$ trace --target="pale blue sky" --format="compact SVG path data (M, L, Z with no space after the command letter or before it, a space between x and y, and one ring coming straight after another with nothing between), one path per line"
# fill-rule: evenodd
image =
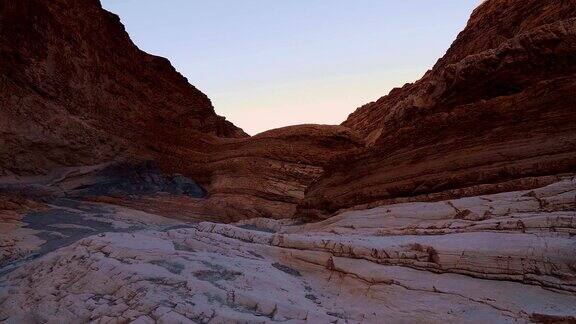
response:
M101 0L105 8L119 15L133 41L142 49L150 53L166 57L194 85L210 97L217 112L252 134L276 127L305 123L339 124L360 105L373 101L388 93L390 89L418 79L443 55L459 31L463 29L471 12L478 4L478 0Z

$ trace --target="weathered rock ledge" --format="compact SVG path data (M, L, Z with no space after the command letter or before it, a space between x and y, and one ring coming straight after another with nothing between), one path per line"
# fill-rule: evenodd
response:
M132 321L136 323L209 322L245 321L250 322L359 322L378 323L384 317L390 322L543 322L576 320L576 179L568 178L554 184L529 191L512 192L429 203L423 202L397 204L371 209L344 212L320 223L297 225L290 222L259 218L233 224L165 222L161 216L147 215L148 229L133 229L128 232L104 231L53 251L4 274L0 280L0 319L8 322L63 321L91 321L97 323ZM144 213L108 206L108 218L130 224L144 217ZM93 211L98 204L82 207L86 212Z

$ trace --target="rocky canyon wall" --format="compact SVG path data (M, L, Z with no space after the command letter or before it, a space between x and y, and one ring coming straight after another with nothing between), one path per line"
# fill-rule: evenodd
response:
M363 146L363 140L352 131L340 126L298 126L272 131L250 138L240 129L216 114L208 97L194 87L163 58L144 53L133 44L117 16L104 10L97 0L9 1L0 3L0 176L23 176L49 174L55 170L68 167L79 167L119 161L137 164L144 160L154 160L165 173L181 173L198 181L208 192L206 199L176 204L175 209L185 208L207 217L244 218L252 216L290 217L303 197L305 188L320 175L329 158L348 149ZM130 199L122 203L136 203L145 209L149 202Z
M369 207L395 202L444 199L536 187L556 181L558 175L576 171L576 121L574 92L576 88L576 6L573 1L497 0L483 2L473 13L467 25L444 56L419 81L391 91L388 95L357 109L341 126L302 125L273 130L251 137L216 113L208 97L187 82L165 59L142 52L132 42L116 15L103 10L98 0L17 1L11 0L0 3L0 176L22 176L48 174L61 168L90 166L122 161L136 164L152 159L166 175L178 173L197 181L207 193L204 198L163 199L159 205L156 197L91 197L172 216L185 211L188 216L227 221L253 217L285 218L289 217L324 218L341 209Z
M366 140L369 147L345 155L336 161L308 191L306 200L299 209L302 216L323 217L343 208L390 203L399 201L434 200L527 188L549 183L556 174L576 172L576 77L576 6L573 1L535 1L495 0L485 2L475 10L469 22L443 58L417 82L392 90L388 95L357 109L342 125L358 131Z
M215 113L209 98L187 82L166 60L140 51L130 40L117 16L103 10L97 0L0 0L0 322L15 323L62 322L121 323L275 322L314 323L431 323L576 323L576 2L572 0L489 0L480 5L447 53L422 78L356 110L342 125L300 125L271 130L251 137Z
M29 1L3 1L0 5L0 90L0 130L1 134L0 171L4 174L35 174L45 172L55 167L92 164L114 159L120 156L153 155L153 149L167 141L175 130L184 131L191 136L245 137L245 132L215 114L209 98L195 88L171 66L168 60L142 52L133 44L117 16L102 9L98 1L89 0L73 1L66 0L46 1L33 0ZM201 143L194 143L196 147L201 147ZM156 156L161 159L170 157Z

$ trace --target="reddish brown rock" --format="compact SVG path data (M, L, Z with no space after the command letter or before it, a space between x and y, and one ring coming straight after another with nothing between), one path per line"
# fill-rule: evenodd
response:
M102 9L98 1L91 0L71 1L67 0L45 1L35 0L27 1L7 0L0 4L0 174L21 174L42 173L55 167L94 164L124 156L154 154L153 147L164 143L176 130L194 136L246 137L245 132L215 114L209 98L192 86L165 59L142 52L133 44L117 16ZM159 159L171 159L167 155Z
M155 160L166 173L182 173L200 182L209 191L206 199L177 199L178 203L169 202L158 207L171 215L184 211L191 217L211 217L223 220L239 219L252 216L290 217L301 200L308 185L318 178L330 158L349 149L363 146L363 140L345 127L304 125L269 131L250 138L240 129L216 114L208 97L195 88L164 59L140 51L129 38L117 16L102 9L97 0L20 1L10 0L0 3L0 175L21 175L45 174L62 167L78 167L118 161ZM159 209L148 205L150 197L122 202L146 209ZM93 198L111 200L105 197Z
M468 25L442 59L419 81L391 91L389 95L358 109L342 124L360 132L367 140L369 147L346 155L338 160L308 192L306 201L301 207L301 215L325 215L340 209L365 204L375 205L400 200L431 200L524 188L550 182L540 177L576 171L576 70L576 5L570 1L545 1L496 0L488 1L475 10Z
M294 215L297 206L304 198L307 187L320 177L325 167L336 157L349 150L356 150L364 145L362 139L353 131L341 126L315 125L298 125L268 131L249 138L222 140L212 144L211 153L200 155L187 148L185 144L170 146L170 149L181 148L168 155L180 157L167 162L164 168L170 170L185 170L203 184L208 196L202 199L182 197L173 198L159 197L147 197L124 199L103 198L107 201L167 216L192 219L207 219L227 222L254 217L288 218Z
M172 68L167 60L144 53L133 44L116 16L103 10L96 0L19 1L11 0L0 3L0 175L46 173L59 167L96 165L105 162L155 160L166 174L181 173L199 182L208 192L204 199L180 197L139 197L126 200L108 196L92 197L173 216L233 220L250 217L291 217L299 204L300 216L325 216L340 209L402 201L432 200L533 187L553 182L558 174L576 171L576 118L574 114L576 82L576 6L570 1L546 1L494 0L483 3L473 14L468 25L445 55L423 78L355 111L342 126L303 125L274 130L249 138L241 130L215 114L209 99Z
M576 228L576 176L561 176L574 171L576 126L574 111L576 29L572 1L488 1L475 11L470 23L442 60L420 80L356 111L343 126L302 125L273 130L250 138L215 114L207 98L191 86L164 61L140 52L132 45L115 17L103 11L95 0L9 1L0 2L0 171L0 198L0 321L13 322L232 322L381 322L384 317L391 322L573 322L576 318L576 262L574 253ZM354 207L319 222L303 224L294 219L272 220L292 216L299 205L302 215L322 216L341 208ZM214 223L261 216L231 224ZM510 191L491 195L476 194L496 191ZM541 188L517 191L512 188Z
M247 217L264 217L281 218L290 217L296 212L296 205L303 200L305 191L309 185L319 178L332 159L345 152L363 147L364 143L353 131L341 126L313 125L299 125L268 131L247 139L232 140L220 146L210 157L206 165L211 179L206 187L209 194L208 201L203 202L203 206L212 214L228 217L229 221Z

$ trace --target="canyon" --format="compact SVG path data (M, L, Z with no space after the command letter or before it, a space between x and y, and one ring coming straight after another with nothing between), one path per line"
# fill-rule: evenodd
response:
M0 321L8 323L64 322L134 323L311 322L315 323L442 322L576 322L576 81L576 3L571 0L488 0L479 5L445 55L423 77L355 110L341 125L295 125L250 136L215 112L210 99L192 85L165 59L138 50L116 15L103 9L97 0L11 1L0 2Z

